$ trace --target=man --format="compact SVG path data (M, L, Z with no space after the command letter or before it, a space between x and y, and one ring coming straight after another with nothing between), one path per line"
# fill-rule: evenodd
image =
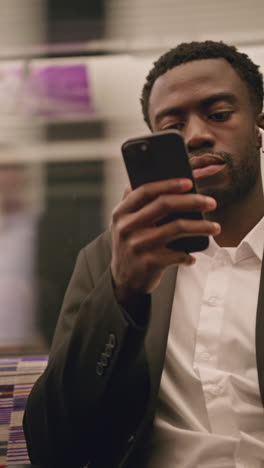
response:
M113 214L111 234L105 233L80 253L64 302L54 339L48 368L36 384L29 399L24 422L30 455L33 462L45 466L118 468L125 467L171 468L204 467L259 467L264 461L264 396L263 296L264 278L260 280L263 245L264 209L259 152L261 145L260 122L263 99L262 75L247 56L222 43L208 41L200 43L181 44L160 58L148 76L142 95L142 106L145 120L153 132L173 128L180 131L188 148L193 172L200 194L190 194L191 182L187 180L169 180L148 184L133 191L128 189ZM204 251L190 254L170 250L165 246L171 239L191 235L210 235L210 246ZM158 226L154 223L167 213L195 210L203 211L207 219L200 221L178 219L167 225Z

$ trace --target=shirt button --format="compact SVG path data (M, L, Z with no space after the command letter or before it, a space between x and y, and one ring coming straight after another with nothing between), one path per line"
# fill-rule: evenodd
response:
M222 266L226 266L228 264L228 260L224 258L222 258L217 261L217 265L220 267Z
M217 395L216 396L221 394L223 390L223 387L220 385L212 385L211 384L210 391L213 395Z
M218 297L216 296L212 296L208 298L207 303L212 306L214 306L218 304Z
M218 267L225 266L230 264L230 256L229 258L228 254L222 253L218 253L215 257L214 261L216 269Z
M210 355L210 354L205 352L200 355L200 356L202 360L207 361L209 360L211 356Z

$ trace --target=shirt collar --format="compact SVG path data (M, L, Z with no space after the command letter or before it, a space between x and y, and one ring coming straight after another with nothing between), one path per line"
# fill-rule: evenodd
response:
M245 251L249 249L250 249L253 254L261 261L262 261L263 254L264 240L264 217L261 218L261 219L247 235L242 240L237 248L238 256L240 256L238 251L244 249Z
M241 241L239 245L235 248L222 248L219 246L214 238L210 236L209 241L209 245L207 249L203 251L203 253L210 256L214 256L219 249L225 249L230 255L234 263L237 263L250 257L256 256L259 261L262 262L264 243L264 216L252 229Z

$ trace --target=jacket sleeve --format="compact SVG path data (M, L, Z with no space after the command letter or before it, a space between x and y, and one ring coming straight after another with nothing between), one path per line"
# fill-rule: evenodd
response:
M119 461L126 454L131 438L136 431L143 417L149 393L148 371L144 350L144 339L147 328L147 319L139 325L122 308L116 301L113 292L109 265L111 256L110 247L105 235L80 252L73 275L67 290L55 334L46 371L36 382L29 396L24 417L24 429L30 458L33 464L43 467L62 467L77 468L85 465L103 467L118 466ZM148 317L149 307L145 311Z

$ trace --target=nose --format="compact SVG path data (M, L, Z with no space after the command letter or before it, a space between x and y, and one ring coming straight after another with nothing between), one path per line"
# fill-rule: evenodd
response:
M201 117L196 115L189 118L185 125L184 132L184 137L186 145L190 153L191 151L202 149L200 148L208 147L212 148L215 143L215 138L212 132L208 123Z

